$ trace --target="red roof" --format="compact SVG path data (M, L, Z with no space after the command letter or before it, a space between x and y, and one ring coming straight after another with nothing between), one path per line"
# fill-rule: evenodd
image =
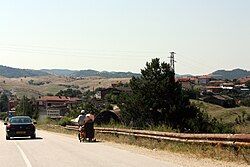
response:
M191 81L195 81L199 79L195 77L191 77L190 79Z
M70 97L70 101L73 102L79 101L82 100L76 97Z
M200 79L211 79L213 77L209 75L206 75L198 77Z
M249 76L242 78L238 79L240 83L247 83L245 82L250 81L250 76Z
M182 82L186 82L190 81L190 78L177 78L177 81Z
M206 86L206 89L223 89L219 86Z
M77 98L73 97L74 98L63 96L42 96L41 98L40 96L38 100L41 101L63 101L61 102L68 101L77 101L81 99Z

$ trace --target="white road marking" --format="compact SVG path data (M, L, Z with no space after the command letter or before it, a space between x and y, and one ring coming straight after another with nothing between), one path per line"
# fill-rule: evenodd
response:
M27 167L32 167L31 163L30 162L25 154L18 144L15 142L14 142L21 154L24 160Z

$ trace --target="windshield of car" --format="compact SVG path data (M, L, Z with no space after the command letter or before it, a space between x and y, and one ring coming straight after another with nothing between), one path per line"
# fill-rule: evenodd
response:
M10 121L10 123L31 123L32 122L30 118L11 118Z

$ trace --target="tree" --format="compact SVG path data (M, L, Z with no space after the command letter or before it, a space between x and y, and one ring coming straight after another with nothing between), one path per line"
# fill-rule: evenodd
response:
M85 103L83 107L83 109L88 113L92 113L90 114L96 115L100 112L99 111L93 104L89 103Z
M121 110L121 115L123 122L127 125L143 128L143 127L159 125L167 125L175 129L182 131L199 132L203 132L224 131L224 127L215 119L210 119L208 115L204 113L194 105L191 105L188 97L183 91L180 84L175 81L175 74L170 65L164 62L160 63L159 59L155 58L157 59L152 59L152 62L146 63L146 67L141 71L141 77L133 77L130 81L130 86L132 90L132 94L119 97L119 106Z
M8 98L6 94L2 94L0 98L0 112L7 112L8 110Z
M146 68L141 71L141 77L137 78L133 77L130 82L130 86L132 90L133 94L132 96L127 96L126 100L130 102L125 104L125 106L120 106L126 111L121 113L127 118L130 117L131 120L125 120L137 124L152 125L156 125L160 123L168 124L172 124L172 118L175 112L182 104L186 102L183 97L181 85L177 82L175 82L175 73L171 70L170 65L164 62L160 63L159 59L153 59L151 63L146 63ZM137 121L141 121L141 123L132 121L137 118ZM128 109L131 111L128 117ZM139 117L143 120L138 119Z
M247 81L245 85L250 89L250 81Z
M45 94L48 96L54 96L54 94L50 93Z
M60 96L75 97L81 97L82 96L82 92L79 90L72 89L70 88L71 89L61 90L56 94L56 96Z
M37 119L39 115L37 114L39 114L38 110L34 105L33 107L34 102L34 98L30 99L32 100L29 99L25 96L24 95L21 99L19 104L16 109L16 115L20 115L29 116L32 118Z

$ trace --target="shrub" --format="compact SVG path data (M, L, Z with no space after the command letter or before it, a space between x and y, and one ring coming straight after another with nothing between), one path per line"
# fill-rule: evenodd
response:
M58 123L59 125L64 126L72 124L71 123L71 118L69 117L64 117L60 119Z
M249 97L247 98L246 98L241 101L241 105L245 106L250 107L250 97Z
M5 120L7 116L7 113L5 112L0 112L0 119Z

